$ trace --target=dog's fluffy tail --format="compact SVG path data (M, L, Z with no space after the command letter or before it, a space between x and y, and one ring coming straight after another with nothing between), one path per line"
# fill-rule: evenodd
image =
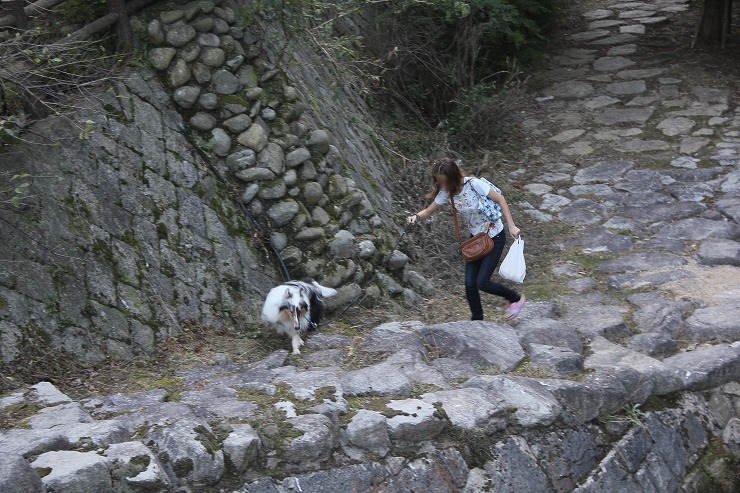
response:
M322 297L331 297L337 294L337 292L335 289L326 287L319 284L315 281L312 281L312 285L318 290Z

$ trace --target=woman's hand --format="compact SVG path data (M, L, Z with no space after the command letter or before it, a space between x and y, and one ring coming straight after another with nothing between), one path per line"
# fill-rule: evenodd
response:
M515 225L511 225L509 228L509 232L513 238L518 239L521 233L521 230L517 227Z
M419 217L418 213L413 215L407 217L407 223L410 224L414 224L418 221Z

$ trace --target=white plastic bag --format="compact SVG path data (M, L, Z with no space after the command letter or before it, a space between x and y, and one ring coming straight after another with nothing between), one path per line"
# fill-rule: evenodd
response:
M514 241L501 265L499 269L499 275L508 280L518 283L522 283L526 275L526 265L524 255L524 240L520 237Z

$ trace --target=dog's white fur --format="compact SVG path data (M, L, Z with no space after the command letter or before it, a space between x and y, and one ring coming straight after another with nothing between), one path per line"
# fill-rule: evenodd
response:
M262 310L262 320L273 326L278 334L285 334L291 338L293 354L300 354L299 348L305 344L301 336L305 333L311 324L318 324L324 309L323 297L330 297L336 295L336 290L322 286L315 282L291 281L274 288L269 292Z

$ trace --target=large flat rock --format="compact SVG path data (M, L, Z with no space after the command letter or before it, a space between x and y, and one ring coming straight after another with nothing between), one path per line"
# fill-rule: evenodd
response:
M740 341L729 344L724 344L703 347L675 355L663 360L663 364L680 370L679 375L686 387L690 390L703 390L718 387L728 382L740 380Z
M616 259L602 262L598 265L597 270L601 272L612 273L628 272L647 271L678 267L687 264L687 260L685 258L669 254L650 252L641 252L626 255Z
M436 369L427 364L427 358L419 351L407 349L399 351L380 363L348 372L341 377L341 386L347 395L371 394L394 395L407 395L414 384L436 385L441 388L448 388L445 379Z
M653 223L690 218L697 216L706 210L705 206L701 204L693 202L681 203L672 202L661 204L653 204L649 207L639 207L628 203L626 208L622 209L622 213L632 217L641 222L648 223Z
M655 110L651 108L628 108L626 109L608 109L594 118L594 122L603 125L612 125L626 123L635 123L644 124L649 120Z
M740 237L740 228L735 224L729 222L712 220L700 218L689 218L680 220L665 226L658 231L655 236L658 238L681 239L686 240L705 240L708 238L715 238L734 239Z
M695 276L693 273L687 270L674 269L666 271L647 273L628 273L611 276L608 280L607 284L609 288L615 290L638 289L657 286Z
M617 160L615 161L606 161L600 162L593 166L579 170L574 177L574 182L579 184L602 183L606 183L618 181L625 173L634 167L634 163L630 161Z
M612 340L618 340L629 335L629 331L625 323L624 316L628 310L622 306L602 304L598 299L591 300L582 296L582 303L569 303L568 312L560 319L564 324L576 330L582 335L588 337L602 336Z
M580 337L576 330L559 320L547 319L533 319L520 324L516 329L520 336L520 340L522 345L528 348L531 344L546 345L558 347L566 347L579 354L583 352L583 345Z
M518 377L494 376L480 376L470 380L464 385L469 388L477 388L485 390L491 400L500 402L504 407L515 408L514 417L519 425L525 427L545 426L553 423L561 413L562 408L553 394L537 380Z
M633 241L627 236L615 233L602 229L587 229L581 231L581 236L565 242L564 246L568 248L579 247L583 253L591 254L596 253L623 253L633 248Z
M596 59L593 63L594 70L604 72L619 71L636 64L636 62L621 56L607 56Z
M565 81L563 82L557 83L542 92L546 95L567 99L577 99L586 97L594 92L594 88L590 83L579 81Z
M660 395L668 394L683 389L683 381L677 376L675 368L665 365L661 361L636 351L632 350L599 337L594 339L589 347L593 353L584 360L584 367L594 369L620 367L625 367L635 370L653 382L653 391Z
M734 303L726 303L719 306L703 308L697 309L685 322L685 328L686 334L690 340L697 342L732 342L740 340L740 299Z
M439 351L443 357L454 358L476 365L495 368L502 372L512 371L525 357L525 353L520 344L518 335L511 327L489 322L475 321L465 322L461 321L429 326L419 330L427 345Z
M499 399L492 399L488 392L480 388L464 388L462 389L425 393L420 397L423 401L433 405L440 404L444 410L452 426L469 430L479 430L487 435L506 428L507 405Z
M740 242L730 240L719 239L709 240L703 242L696 256L702 264L709 265L731 265L740 267Z

